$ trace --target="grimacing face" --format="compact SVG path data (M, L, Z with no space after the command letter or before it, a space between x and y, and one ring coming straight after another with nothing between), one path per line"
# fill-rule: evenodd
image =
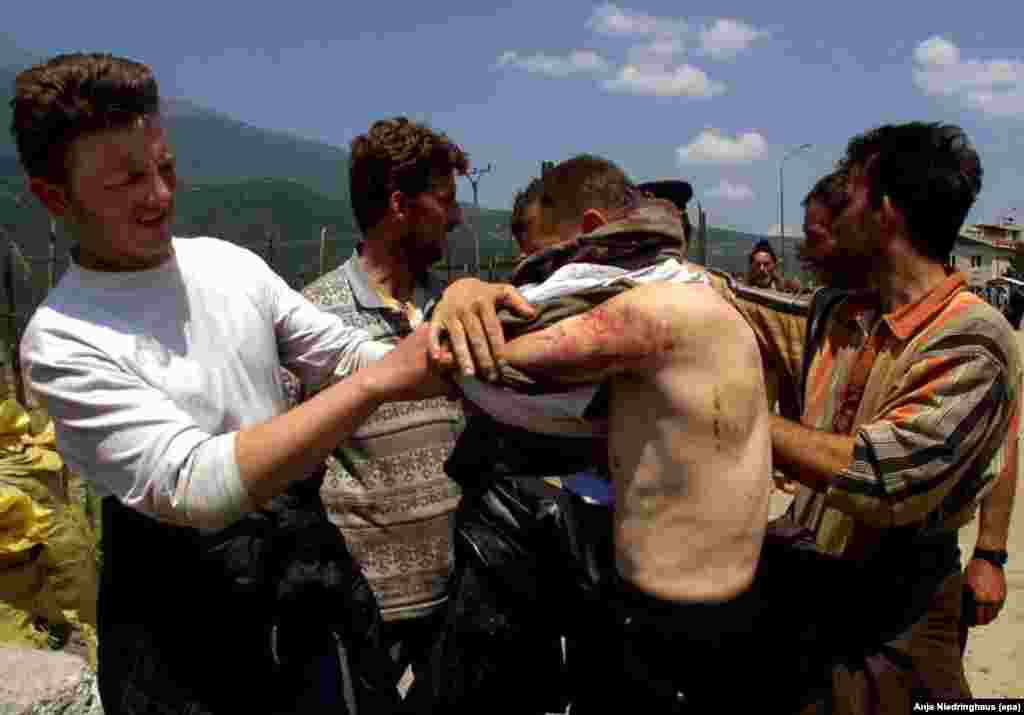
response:
M409 233L403 243L406 259L415 271L425 270L445 256L449 233L462 223L462 213L456 199L457 192L454 173L450 171L449 175L436 177L430 188L411 198L409 208Z
M830 230L832 239L834 243L833 252L844 267L844 272L854 272L861 271L870 274L875 261L883 251L881 226L875 211L870 205L867 178L862 167L855 167L850 173L847 186L849 201L842 211L833 217Z
M820 200L810 200L806 207L803 227L805 239L798 247L798 259L815 277L818 282L827 287L854 289L866 287L870 275L850 264L839 251L833 235L832 226L834 219L833 212Z
M159 116L148 116L127 127L109 129L79 137L69 148L69 172L66 186L55 190L63 193L67 203L61 217L77 240L80 262L84 267L100 270L142 270L158 266L170 257L172 250L171 233L176 185L175 163Z

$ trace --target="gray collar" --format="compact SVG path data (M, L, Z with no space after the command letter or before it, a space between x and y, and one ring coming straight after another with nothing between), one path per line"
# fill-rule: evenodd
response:
M357 248L343 266L343 271L351 289L355 300L362 308L390 311L391 307L385 304L370 283L369 277L363 269L359 260ZM443 287L435 277L428 272L425 284L417 280L414 287L413 304L426 315L440 296Z

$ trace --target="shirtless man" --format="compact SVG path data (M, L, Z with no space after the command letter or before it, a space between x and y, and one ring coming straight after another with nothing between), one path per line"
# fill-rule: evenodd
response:
M635 288L582 315L569 318L545 330L518 338L506 344L502 357L512 368L569 383L596 383L610 381L609 462L616 493L615 528L616 560L622 577L641 590L659 598L680 603L728 601L751 585L764 530L771 484L766 405L759 355L746 323L706 285L652 285Z
M593 309L505 343L493 306L510 301L511 289L466 279L450 286L432 318L432 353L441 362L457 361L464 374L496 375L494 356L526 374L570 385L606 383L610 389L608 422L609 464L615 491L614 541L616 566L623 581L615 604L608 607L620 617L607 639L609 662L621 658L620 676L608 687L630 687L632 706L668 712L683 702L708 704L742 658L753 653L741 639L754 628L758 602L752 586L763 539L772 482L768 413L759 353L753 333L737 312L704 283L650 284L628 290ZM545 175L545 229L551 238L565 239L611 229L622 216L623 195L597 191L581 214L570 160ZM678 226L678 215L667 202L648 202ZM441 334L449 335L452 355L441 349ZM671 647L671 660L662 656Z

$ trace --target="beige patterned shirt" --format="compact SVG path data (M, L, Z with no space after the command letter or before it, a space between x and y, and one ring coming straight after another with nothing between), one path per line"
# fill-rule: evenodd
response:
M387 621L420 617L434 612L446 601L446 590L453 563L454 513L460 498L460 487L445 474L443 466L465 422L459 405L444 398L436 399L385 404L374 412L349 440L339 445L327 461L327 471L321 493L330 520L337 525L354 557L360 562ZM317 306L342 318L345 323L369 331L376 340L395 343L414 329L410 319L425 314L443 289L432 281L417 285L411 310L386 303L372 287L355 254L343 265L310 284L302 293Z

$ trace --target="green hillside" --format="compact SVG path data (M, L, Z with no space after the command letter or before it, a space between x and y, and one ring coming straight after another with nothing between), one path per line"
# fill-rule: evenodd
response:
M302 183L330 198L347 198L348 152L341 148L255 127L183 100L169 99L164 102L164 118L177 159L180 177L187 182L199 184L228 183L260 178L275 178ZM0 56L0 158L17 156L10 130L11 118L10 101L17 70L4 66Z
M241 243L267 255L272 247L275 267L293 282L301 282L320 266L319 238L321 226L329 226L329 266L351 253L357 234L348 198L346 151L341 148L255 127L182 99L167 99L163 110L176 155L182 186L177 198L175 232L179 235L214 235ZM10 131L10 103L16 71L39 58L17 46L9 36L0 33L0 184L0 222L31 257L48 255L48 219L34 201L19 207L14 199L24 188ZM453 266L473 265L477 256L476 235L480 236L479 257L483 264L495 257L513 257L518 251L508 235L509 211L482 209L478 217L473 207L463 206L466 224L450 237L449 253ZM750 248L763 237L713 227L708 229L708 264L734 272L745 271ZM67 246L62 239L57 252L63 256Z

